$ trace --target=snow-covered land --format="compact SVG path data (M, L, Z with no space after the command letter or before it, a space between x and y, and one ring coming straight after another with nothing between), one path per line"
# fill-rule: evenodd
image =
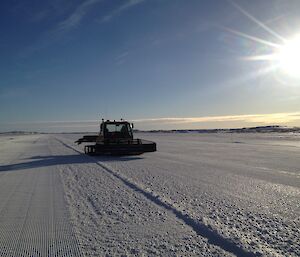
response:
M136 137L157 141L158 151L138 156L117 157L107 156L90 157L82 154L82 146L75 146L74 141L81 136L77 134L29 135L0 135L0 256L156 256L300 256L300 134L274 133L255 134L221 133L202 134L196 133L137 133Z

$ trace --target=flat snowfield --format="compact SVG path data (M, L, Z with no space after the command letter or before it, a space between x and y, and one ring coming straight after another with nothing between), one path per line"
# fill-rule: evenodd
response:
M20 257L107 256L300 256L300 136L296 134L231 134L227 133L209 134L153 134L139 133L135 136L157 142L158 151L137 156L125 156L121 157L105 156L92 157L83 154L83 146L74 145L74 141L82 135L73 134L31 135L12 135L0 136L0 256Z

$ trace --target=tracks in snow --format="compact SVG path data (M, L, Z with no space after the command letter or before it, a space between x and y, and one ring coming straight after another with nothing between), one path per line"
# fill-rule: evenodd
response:
M64 193L58 169L54 167L51 168L47 167L36 166L27 160L23 168L14 169L14 165L2 166L1 172L6 172L0 178L1 185L0 190L0 257L14 257L18 256L27 257L72 257L78 257L82 256L72 229L69 219L69 215L64 197ZM40 148L35 146L30 150L39 152Z
M138 184L132 181L128 178L122 175L118 172L108 167L108 166L97 160L94 157L86 156L86 158L89 158L96 164L104 170L109 174L116 178L129 188L142 195L148 200L162 208L172 213L181 221L193 230L197 234L207 239L209 243L220 248L225 251L238 256L252 257L262 255L259 253L250 252L245 249L228 238L223 236L209 226L205 224L204 220L196 220L191 217L177 208L171 203L165 199L163 199L155 193L145 188L142 184ZM80 154L84 154L73 147L60 140L56 138L56 140L66 147Z

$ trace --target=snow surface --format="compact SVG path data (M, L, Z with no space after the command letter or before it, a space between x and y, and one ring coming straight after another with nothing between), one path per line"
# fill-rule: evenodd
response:
M83 147L74 145L74 141L82 135L74 134L0 136L0 256L16 256L2 250L9 238L20 239L22 234L33 233L34 237L25 237L27 244L12 245L10 250L20 254L23 249L23 256L46 256L41 253L53 248L51 256L65 256L58 251L68 256L300 256L300 138L298 134L283 134L275 133L253 134L221 133L210 134L138 133L137 137L157 142L159 151L138 156L117 157L107 156L90 157L82 154ZM17 224L20 228L13 231L5 228L14 221L11 217L17 218L16 208L6 215L4 210L21 203L23 198L27 201L25 211L21 208L17 209L23 218ZM48 226L37 226L31 217L39 217ZM53 213L57 208L65 210L55 215L46 215L47 210ZM66 229L60 229L58 220L62 221ZM46 193L51 191L55 193L50 200ZM48 200L56 203L47 208ZM20 192L16 193L13 188L19 188ZM54 235L43 230L51 230ZM46 243L39 244L42 238ZM19 195L9 198L10 194ZM66 248L67 241L71 247ZM33 249L41 249L33 253Z

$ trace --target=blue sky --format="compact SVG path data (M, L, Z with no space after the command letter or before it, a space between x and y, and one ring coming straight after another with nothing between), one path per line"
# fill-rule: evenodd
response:
M0 48L0 130L4 131L13 129L49 131L70 130L87 130L84 126L94 127L90 123L103 117L113 119L124 118L136 121L138 127L145 129L160 128L197 128L234 127L270 124L274 123L300 127L300 79L288 76L272 66L270 60L250 61L245 57L269 54L275 50L261 41L282 44L280 37L288 39L300 33L300 2L296 0L249 1L245 0L228 1L212 0L208 1L190 0L92 0L14 1L3 0L0 4L0 25L1 29Z

